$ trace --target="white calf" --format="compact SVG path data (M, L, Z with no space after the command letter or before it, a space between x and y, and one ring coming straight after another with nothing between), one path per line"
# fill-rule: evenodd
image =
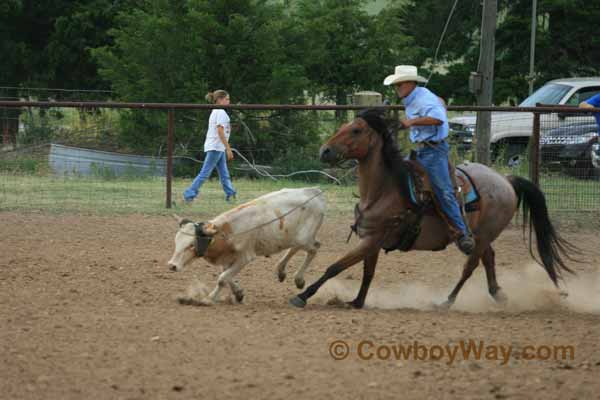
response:
M304 288L304 272L315 256L320 245L315 238L324 218L326 203L323 192L318 188L302 188L300 189L285 189L267 194L224 213L205 223L195 223L178 217L179 229L175 237L175 252L168 263L172 270L179 271L194 258L202 257L211 264L221 266L223 270L214 289L209 295L210 301L217 301L221 288L228 284L238 303L243 300L244 293L240 286L233 279L242 268L258 256L268 256L289 249L277 265L278 278L282 282L286 277L285 268L290 258L301 249L307 253L304 263L294 276L295 283L298 288Z

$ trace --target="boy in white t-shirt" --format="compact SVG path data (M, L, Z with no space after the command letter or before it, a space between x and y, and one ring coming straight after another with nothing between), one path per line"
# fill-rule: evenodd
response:
M236 192L232 185L231 178L227 166L227 160L231 160L234 158L229 143L229 138L231 129L230 118L224 109L213 109L210 115L207 133L204 145L204 149L206 156L201 170L190 186L183 193L184 201L191 202L194 198L198 196L200 187L210 176L216 166L223 189L225 193L225 198L227 202L236 197ZM218 90L207 94L206 98L210 103L224 105L228 105L230 102L229 94L223 90Z

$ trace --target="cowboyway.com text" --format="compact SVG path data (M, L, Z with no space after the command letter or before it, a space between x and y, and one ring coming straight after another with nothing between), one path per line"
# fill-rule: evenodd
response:
M499 361L501 365L506 365L511 359L532 360L575 360L575 348L571 345L527 345L516 347L509 345L488 344L481 340L468 339L453 343L441 345L422 344L417 341L399 344L389 343L382 344L369 340L363 340L354 345L342 340L335 340L329 344L329 352L331 357L336 360L343 360L349 357L364 361L379 360L418 361L435 361L444 362L449 365L461 360Z

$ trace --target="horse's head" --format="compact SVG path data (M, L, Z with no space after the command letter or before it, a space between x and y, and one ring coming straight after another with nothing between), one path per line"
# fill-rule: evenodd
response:
M381 132L388 131L379 109L368 109L360 112L354 120L341 126L335 134L324 144L320 147L320 160L323 162L333 164L343 160L355 159L359 161L366 158L375 145L381 138Z

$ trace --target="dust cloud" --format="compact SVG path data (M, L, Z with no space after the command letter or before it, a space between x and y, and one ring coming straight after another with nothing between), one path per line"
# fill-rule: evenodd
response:
M209 290L208 286L199 280L195 278L190 284L187 288L185 292L177 296L176 300L181 304L185 305L208 306L212 304L208 296Z
M487 289L487 282L481 268L466 282L451 310L475 313L503 311L514 312L566 308L575 312L596 314L600 314L600 271L582 272L575 276L564 274L565 281L560 283L560 290L556 289L542 267L532 262L514 270L504 271L497 267L497 280L508 300L503 304L496 303L489 295ZM452 281L451 285L442 288L418 282L406 282L390 287L379 287L372 285L366 300L365 308L434 310L436 305L445 300L456 282ZM335 304L352 300L358 292L360 281L356 280L333 279L325 284L310 302ZM569 296L561 296L561 291L567 292Z

